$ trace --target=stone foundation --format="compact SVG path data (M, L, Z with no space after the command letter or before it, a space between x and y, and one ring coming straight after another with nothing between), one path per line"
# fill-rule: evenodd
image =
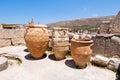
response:
M0 47L8 46L15 45L22 45L20 44L25 45L24 37L25 31L25 29L0 29Z
M94 46L92 47L93 51L94 56L95 54L99 54L107 57L120 57L120 44L119 40L120 42L120 37L115 36L112 34L97 34L99 35L95 35L97 36L93 38L94 42Z
M11 40L6 38L7 39L2 38L4 39L0 39L0 47L10 46L11 44Z

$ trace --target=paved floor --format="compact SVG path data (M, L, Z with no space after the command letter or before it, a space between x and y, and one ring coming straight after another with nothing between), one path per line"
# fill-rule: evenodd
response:
M74 63L72 59L67 59L59 61L54 60L54 56L49 54L47 51L45 56L41 59L36 60L30 57L28 52L27 51L25 46L9 46L7 47L0 48L0 53L6 53L15 54L19 55L22 60L23 61L21 65L14 65L10 66L5 70L0 72L0 80L115 80L115 73L109 70L97 67L90 65L89 65L84 69L76 69Z

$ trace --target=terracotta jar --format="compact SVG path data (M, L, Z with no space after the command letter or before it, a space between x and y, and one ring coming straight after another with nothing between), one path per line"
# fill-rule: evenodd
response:
M69 39L68 32L68 28L53 28L52 37L52 47L54 54L56 58L56 59L60 60L65 58L67 51L68 53L69 47Z
M36 25L32 24L34 25L29 25L27 29L26 30L25 39L26 45L29 51L30 51L30 55L35 58L41 58L44 54L48 46L49 38L48 32L46 28L48 27L45 25Z
M90 48L93 44L93 40L87 41L77 41L73 39L71 41L71 53L72 57L75 62L77 66L77 67L81 68L85 68L87 64L88 61L89 63L90 59L92 52L91 48Z

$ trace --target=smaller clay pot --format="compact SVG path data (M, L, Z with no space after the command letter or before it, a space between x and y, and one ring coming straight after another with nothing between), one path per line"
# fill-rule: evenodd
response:
M87 64L90 60L90 59L92 52L91 48L90 48L93 44L93 40L87 41L77 41L72 39L71 42L71 53L72 57L75 62L76 66L80 68L85 68Z
M69 48L69 39L68 32L68 28L53 28L52 35L52 48L56 59L59 60L64 59L67 52L68 52Z

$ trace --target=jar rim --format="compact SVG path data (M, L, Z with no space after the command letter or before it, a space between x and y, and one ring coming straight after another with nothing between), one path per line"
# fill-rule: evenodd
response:
M47 28L47 26L45 25L28 25L28 27L35 28L33 27L40 28Z
M93 40L79 40L79 41L72 39L71 42L75 42L82 43L93 43Z

